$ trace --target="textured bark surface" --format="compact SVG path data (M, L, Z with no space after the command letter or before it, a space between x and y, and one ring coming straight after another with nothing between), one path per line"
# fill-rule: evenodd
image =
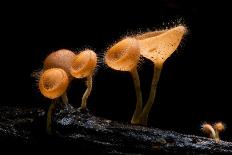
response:
M98 153L105 154L153 154L157 153L176 154L232 154L232 143L230 142L221 141L218 143L208 138L191 135L185 135L170 131L165 131L158 129L132 125L128 124L124 124L94 116L89 112L74 108L70 106L66 106L65 108L58 107L53 116L53 135L51 136L47 135L45 131L46 123L46 114L44 109L7 107L0 107L0 142L9 143L40 144L48 143L50 144L75 145L77 150L85 151L85 154L94 154Z

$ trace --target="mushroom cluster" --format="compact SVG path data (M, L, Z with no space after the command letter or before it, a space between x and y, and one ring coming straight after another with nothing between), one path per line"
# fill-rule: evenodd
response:
M81 107L82 109L86 109L87 101L92 89L92 78L95 68L97 64L97 57L94 51L88 49L80 52L76 54L70 50L62 49L52 53L45 58L43 70L39 78L39 89L41 93L46 97L53 100L61 98L64 105L66 105L69 103L66 91L68 87L70 82L75 78L87 78L87 88L82 98L82 102ZM51 130L52 112L55 108L55 103L52 103L48 109L47 118L47 132L51 135Z
M126 71L130 72L132 76L134 82L137 99L137 103L131 122L133 124L147 125L148 116L155 99L156 91L157 86L163 65L167 58L171 56L172 53L176 50L180 43L183 36L186 32L186 27L182 26L178 26L173 28L165 30L145 33L131 38L126 38L120 41L114 45L110 48L108 50L105 55L105 61L108 66L115 70ZM154 73L151 86L150 93L147 103L143 106L142 100L142 96L140 88L140 83L139 76L137 72L137 65L139 61L140 55L148 59L153 62L154 66Z
M133 124L147 125L148 116L155 99L156 90L159 79L164 62L168 59L177 48L180 43L183 36L186 32L186 27L182 26L178 26L176 27L160 31L149 32L135 36L127 37L118 42L107 50L104 57L105 62L111 69L130 73L133 80L137 101L134 113L130 122ZM57 51L56 51L47 56L44 62L43 70L39 78L39 88L41 93L46 97L53 100L56 99L61 98L64 105L68 105L67 89L71 81L75 78L80 79L85 78L87 88L82 98L81 109L87 109L87 100L90 95L92 88L92 79L97 63L97 56L94 51L87 49L76 54L76 53L66 49L62 49ZM145 57L154 63L154 73L152 83L151 82L150 94L146 104L143 104L139 75L137 69L141 57ZM47 122L47 127L48 133L51 133L52 110L56 107L52 103L48 111Z

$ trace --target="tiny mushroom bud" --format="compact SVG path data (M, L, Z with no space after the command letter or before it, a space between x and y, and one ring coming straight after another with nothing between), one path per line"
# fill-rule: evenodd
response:
M218 123L215 123L213 127L214 127L215 130L220 131L220 132L225 130L225 124L221 122L216 122Z
M87 50L82 51L74 57L73 62L72 60L70 72L73 77L78 78L87 78L86 84L87 86L87 88L82 98L82 102L81 107L82 109L86 109L87 101L88 98L91 92L92 88L92 77L97 64L97 56L95 52L87 49Z
M132 38L128 37L120 41L107 50L107 51L105 55L105 63L111 68L115 70L121 71L125 71L130 72L134 82L135 89L137 100L136 107L132 118L131 123L137 122L138 118L142 111L142 96L140 87L140 83L139 76L137 70L137 65L139 61L140 57L140 49L138 41L134 38Z
M146 104L140 117L140 120L136 123L138 124L147 125L147 121L149 113L155 99L156 90L159 79L163 65L167 58L171 56L171 55L176 49L180 43L181 40L186 31L186 27L182 26L177 26L179 27L172 28L168 30L153 32L146 33L136 37L134 37L138 40L142 56L150 60L154 63L154 69L153 78L150 91L150 94Z
M63 69L57 68L52 68L43 72L40 77L39 82L39 88L41 93L46 97L51 99L55 99L61 97L62 97L64 103L67 104L67 98L66 93L65 93L69 83L69 81L68 77L66 73ZM55 108L55 103L51 104L48 110L47 117L47 133L50 134L51 134L51 126L52 112Z
M201 129L204 133L208 134L210 138L212 138L217 142L221 141L220 140L220 138L219 133L225 130L225 124L221 122L218 122L213 125L213 126L207 123L205 123L202 125L202 129Z
M66 73L63 69L57 68L52 68L47 70L42 73L39 82L39 88L41 92L44 96L48 98L53 99L57 98L64 94L68 86L69 81Z

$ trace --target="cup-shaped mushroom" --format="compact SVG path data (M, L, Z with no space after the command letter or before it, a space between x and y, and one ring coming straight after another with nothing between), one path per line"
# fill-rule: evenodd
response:
M185 27L183 26L179 26L175 27L165 31L161 31L155 35L154 36L150 35L146 35L152 37L136 37L138 38L141 49L141 55L146 58L151 60L152 61L157 65L162 65L168 57L172 56L171 55L177 48L178 47L183 36L186 32L187 31Z
M78 54L75 57L72 62L70 72L73 77L78 78L84 78L88 79L86 81L87 88L84 94L83 94L81 107L82 109L86 109L87 104L87 100L92 90L92 76L97 64L97 56L95 52L91 50L87 49L87 50L82 51Z
M139 61L140 57L140 49L138 41L134 38L127 37L114 45L110 48L108 50L105 55L105 63L111 68L115 70L124 71L129 71L133 79L137 100L136 107L133 116L131 120L131 123L137 122L139 116L142 111L142 95L140 87L140 83L139 76L137 70L137 65Z
M168 30L160 31L156 33L157 32L150 32L146 34L146 33L142 35L136 37L138 40L140 46L141 54L144 57L150 60L154 63L154 70L151 87L149 96L146 105L144 106L142 114L140 116L140 120L139 118L137 122L134 122L134 124L138 124L147 125L147 121L149 113L152 107L156 94L156 90L157 86L160 76L163 65L167 58L171 56L171 55L176 49L180 43L181 40L183 36L187 29L183 26L179 26Z
M63 69L57 68L53 68L46 70L42 73L40 78L39 81L39 88L41 92L44 96L48 98L53 99L57 98L61 96L65 93L69 83L69 80L67 74Z
M134 38L132 38L128 37L120 41L116 44L114 45L106 52L105 57L105 63L110 67L113 69L123 71L130 71L136 67L139 61L140 55L140 49L138 41Z
M75 54L71 51L66 49L63 49L56 51L47 56L44 62L44 70L52 68L60 68L64 70L64 72L65 70L67 74L70 78L71 77L70 74L70 69L72 61L75 56Z
M85 78L92 75L97 64L97 57L95 52L91 50L84 50L75 56L72 62L70 72L73 77L78 78Z

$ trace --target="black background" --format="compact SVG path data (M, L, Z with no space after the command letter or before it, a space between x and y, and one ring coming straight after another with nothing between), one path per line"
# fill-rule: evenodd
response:
M227 124L227 129L222 135L222 140L232 141L231 100L231 78L230 69L231 37L230 10L224 2L204 3L195 1L163 0L150 2L124 2L114 1L98 4L90 2L80 3L29 4L15 3L10 4L1 12L2 40L1 62L2 74L2 105L35 106L48 106L50 102L39 93L35 79L31 77L31 73L42 68L43 61L48 54L58 49L65 48L75 51L91 48L97 52L101 60L94 78L94 84L88 107L95 115L119 121L129 122L133 113L136 100L132 79L128 73L114 71L104 65L102 59L106 48L124 36L152 30L163 29L181 24L186 25L189 30L177 51L165 63L158 87L157 98L150 114L149 121L150 126L168 130L172 130L188 134L203 135L200 130L200 125L205 121L211 122L222 121ZM149 92L152 75L152 64L146 59L139 69L144 100L145 102ZM68 95L71 104L76 107L80 107L81 97L85 89L84 80L74 80L71 84Z

